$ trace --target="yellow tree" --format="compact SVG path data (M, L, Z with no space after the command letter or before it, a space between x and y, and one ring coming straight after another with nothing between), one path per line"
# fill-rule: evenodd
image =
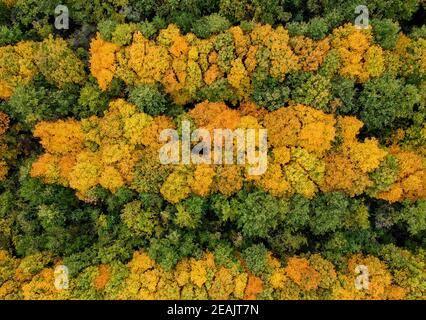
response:
M368 174L378 168L388 153L380 147L376 139L367 139L363 142L359 142L356 136L363 125L362 122L354 117L342 117L338 119L338 127L341 129L339 135L342 141L338 149L328 154L325 159L326 167L324 179L321 184L321 190L326 192L335 191L343 191L352 196L363 193L368 187L372 186L373 183Z
M348 24L334 29L331 38L331 44L332 48L336 49L339 55L341 62L340 74L345 77L356 80L359 82L365 82L371 77L376 77L381 75L384 70L384 61L383 50L378 46L372 44L372 39L371 28L367 29L359 29L351 24Z
M401 201L405 199L409 199L414 201L420 199L426 199L426 158L412 151L401 150L397 145L391 148L391 154L395 156L398 166L398 171L396 180L388 189L381 192L376 197L391 202Z
M34 58L36 43L29 41L18 42L15 46L11 46L11 45L0 47L0 99L7 99L12 95L17 85L25 84L30 82L36 74L38 70L35 64Z

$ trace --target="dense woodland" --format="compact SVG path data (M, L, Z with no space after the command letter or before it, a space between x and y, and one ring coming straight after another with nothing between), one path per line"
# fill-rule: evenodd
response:
M422 0L376 0L360 2L349 0L114 0L100 1L0 0L0 299L426 299L426 2ZM179 128L188 120L193 128L264 128L268 130L268 169L263 175L249 176L245 165L160 164L159 156L161 129ZM69 7L69 29L55 28L55 8L59 3ZM355 27L355 6L365 4L369 11L369 28ZM55 268L61 264L68 268L69 288L55 288ZM360 290L354 285L359 264L368 267L369 288Z

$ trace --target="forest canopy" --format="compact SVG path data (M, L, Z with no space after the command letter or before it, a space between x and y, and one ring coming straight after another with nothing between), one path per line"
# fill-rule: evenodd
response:
M281 0L152 0L64 1L60 4L49 0L0 0L0 299L223 299L337 299L364 299L417 300L426 298L426 26L426 1L375 0L367 2L368 14L359 25L358 3L350 0L313 1ZM249 165L236 163L162 163L159 157L164 129L181 132L187 123L191 134L198 128L211 135L215 129L237 130L267 130L266 169L262 175L249 175ZM362 289L357 285L361 270L368 270Z

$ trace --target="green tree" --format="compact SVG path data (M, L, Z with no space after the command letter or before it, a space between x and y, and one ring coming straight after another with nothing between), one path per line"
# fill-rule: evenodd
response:
M144 112L156 116L162 114L166 110L168 102L166 98L163 93L161 93L158 87L154 85L150 85L140 85L133 87L129 90L129 101L136 105L140 112Z

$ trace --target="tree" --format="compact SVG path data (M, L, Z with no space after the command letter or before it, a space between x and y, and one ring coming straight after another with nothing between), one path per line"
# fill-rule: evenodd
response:
M162 114L166 109L166 105L167 101L164 95L160 92L156 86L150 85L140 85L131 89L129 93L129 101L137 106L140 112L145 112L151 115L156 116Z
M327 111L327 107L331 97L331 85L330 80L320 75L310 75L307 80L302 83L301 85L294 88L291 93L291 99L298 103L314 107L321 110Z
M394 128L398 125L398 121L408 120L415 115L414 108L420 101L420 97L416 88L411 85L404 85L403 79L393 79L386 76L371 80L365 84L364 89L359 97L359 101L361 106L360 111L361 118L369 130L388 129Z
M287 276L294 282L304 290L308 291L313 290L317 288L320 282L320 275L310 264L308 260L304 258L293 257L288 260L287 265L284 270Z
M271 77L269 77L265 80L259 81L253 80L253 89L252 100L258 105L268 109L269 111L273 111L279 108L286 106L289 100L290 94L290 88L282 84L278 81Z
M222 32L230 27L229 21L225 18L217 14L213 14L208 16L203 17L193 23L192 30L198 37L202 38L206 38L216 33Z
M245 1L247 0L239 1L221 0L219 4L220 14L228 18L232 21L237 21L252 20L272 24L285 21L290 17L289 13L285 11L280 1L273 0L269 0L266 2L259 2L251 0Z
M392 203L393 202L408 199L415 200L424 198L424 179L425 173L424 164L424 157L413 152L409 151L402 151L397 147L392 150L391 154L396 157L397 164L399 169L395 181L384 191L380 192L377 196L377 198L386 200Z
M260 244L253 245L245 249L242 253L243 257L248 269L255 275L260 276L265 272L267 264L267 250L261 242Z
M263 122L266 129L268 129L268 138L269 142L273 147L290 146L299 146L304 148L308 151L316 152L320 154L331 148L331 142L335 136L335 127L334 129L335 120L333 116L327 115L322 112L306 106L300 105L296 105L288 108L281 108L266 115Z
M376 77L381 75L384 70L383 50L378 46L374 45L370 45L372 40L371 29L358 29L350 24L347 24L334 30L331 42L332 48L336 48L342 63L340 70L340 74L345 77L352 79L362 83L367 81L371 77Z
M16 87L20 84L26 84L30 82L38 71L34 61L35 45L32 41L23 41L13 46L4 46L0 48L0 99L8 99L13 93Z
M319 41L315 41L309 38L302 36L297 36L290 38L290 43L294 52L298 56L299 60L298 62L300 66L302 71L308 72L316 71L323 62L325 57L330 49L329 39L327 38Z
M161 233L161 230L159 214L155 212L157 208L150 208L149 206L145 206L139 201L134 201L126 204L122 211L121 218L123 221L136 235L141 236L148 238Z
M61 38L53 38L53 36L49 36L38 45L34 53L34 61L40 73L46 78L48 82L53 84L60 88L61 88L66 84L73 83L82 84L86 77L82 61L77 57L68 45L66 41Z
M116 44L105 41L101 38L100 34L98 33L95 39L91 41L90 50L91 57L90 60L90 66L91 74L98 80L99 86L103 91L107 90L107 89L113 78L117 68L116 61L116 53L120 47Z
M387 50L395 48L398 38L398 34L400 30L400 26L399 26L398 22L394 22L390 19L385 19L381 20L374 20L372 21L374 33L375 40L382 48Z
M236 199L231 200L231 208L237 212L236 217L238 227L239 227L244 235L248 237L266 237L269 232L275 229L288 211L288 207L286 199L276 199L262 191L256 191L249 193L241 190L237 195Z
M177 212L176 213L175 222L178 226L192 229L196 229L200 224L202 220L206 210L206 206L205 202L203 198L197 197L191 197L180 203L176 205Z
M5 142L5 134L9 126L9 118L5 113L1 112L0 113L0 150L2 155L3 155L0 159L0 181L5 179L6 176L8 171L7 165L5 161L6 160L4 155L6 154L7 150L7 145Z

